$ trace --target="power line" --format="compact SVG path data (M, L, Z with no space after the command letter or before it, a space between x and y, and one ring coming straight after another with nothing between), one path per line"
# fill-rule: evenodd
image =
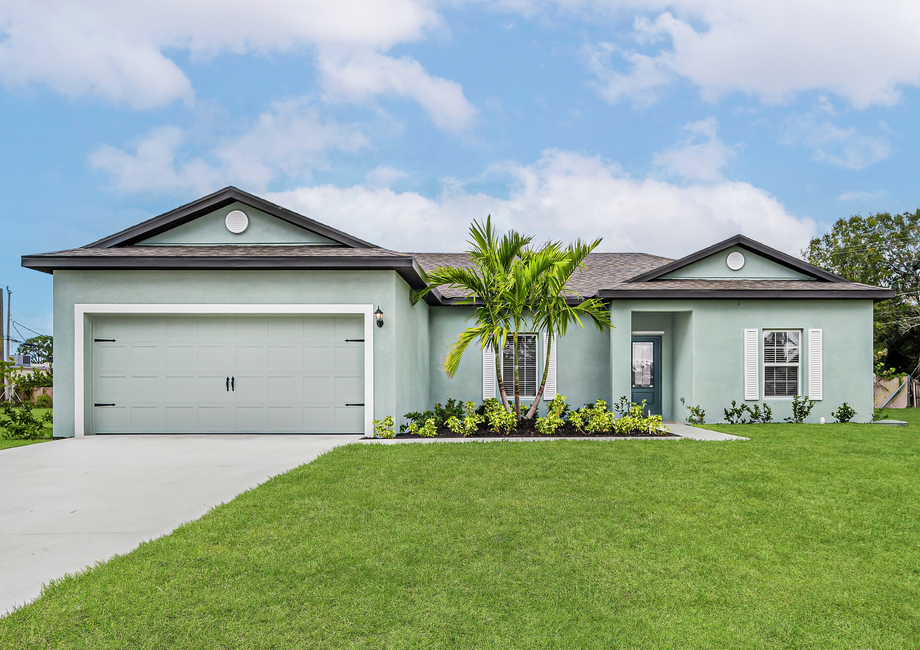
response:
M27 327L24 325L15 321L12 322L16 325L17 325L30 332L40 336L44 336L45 335L32 329Z

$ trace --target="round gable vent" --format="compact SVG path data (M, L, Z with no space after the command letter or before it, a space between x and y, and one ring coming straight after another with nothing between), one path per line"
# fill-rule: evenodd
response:
M744 265L745 259L742 253L736 251L729 254L726 261L728 268L734 271L740 270Z
M226 215L225 224L227 228L231 233L238 234L242 233L247 229L249 222L247 215L242 210L233 210Z

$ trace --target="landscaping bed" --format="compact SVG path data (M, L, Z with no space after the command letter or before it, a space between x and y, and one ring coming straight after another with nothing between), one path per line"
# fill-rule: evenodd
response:
M646 431L636 431L627 433L611 432L602 432L587 434L578 431L572 428L558 430L550 436L543 436L538 432L532 429L519 429L506 434L500 434L487 430L480 430L468 436L454 433L447 429L438 429L435 436L427 437L411 433L400 433L395 436L396 439L419 439L442 438L468 439L485 438L537 438L541 437L566 438L594 438L607 437L622 438L645 437L649 438L680 437L668 432L660 432L650 433Z

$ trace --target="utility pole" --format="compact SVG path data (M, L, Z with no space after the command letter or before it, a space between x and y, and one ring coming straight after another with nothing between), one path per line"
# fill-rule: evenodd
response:
M3 303L4 301L2 291L0 291L0 352L4 349L6 338L4 335L3 316ZM7 387L7 383L8 379L4 371L3 378L3 392L1 397L0 395L0 401L6 401Z

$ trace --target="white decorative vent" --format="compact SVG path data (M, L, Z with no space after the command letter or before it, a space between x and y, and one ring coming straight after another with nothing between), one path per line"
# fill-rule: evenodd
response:
M726 261L728 268L734 271L740 270L744 265L745 259L742 253L736 251L729 254Z
M239 234L243 232L247 229L249 222L248 217L242 210L233 210L226 215L225 224L230 233Z

